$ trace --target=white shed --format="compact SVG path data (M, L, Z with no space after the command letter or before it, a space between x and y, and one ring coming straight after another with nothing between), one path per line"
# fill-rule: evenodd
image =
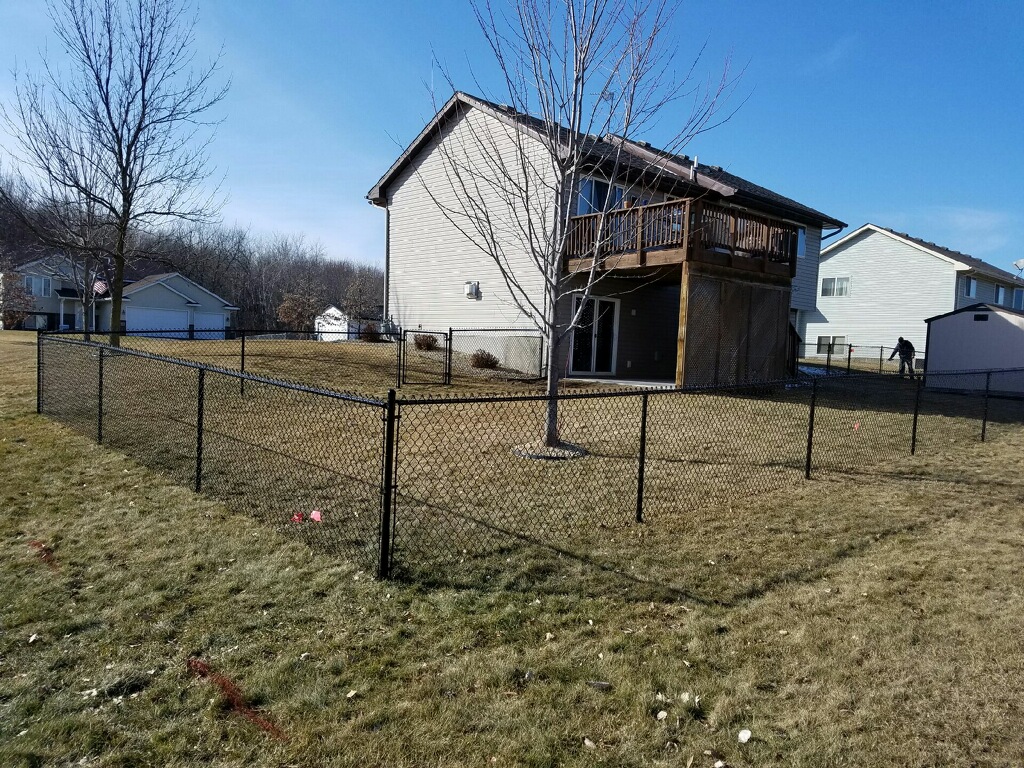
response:
M330 342L343 341L355 341L364 340L374 330L379 330L379 313L369 312L359 317L351 316L332 305L315 318L314 325L317 340Z
M1024 312L997 305L978 303L927 319L927 386L942 389L983 390L987 387L994 392L1024 394ZM946 372L973 372L954 375Z

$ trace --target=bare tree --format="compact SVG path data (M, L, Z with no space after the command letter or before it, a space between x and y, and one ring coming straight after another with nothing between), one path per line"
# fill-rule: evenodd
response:
M307 280L295 287L293 291L286 293L277 311L277 319L291 331L308 332L313 330L315 318L323 311L325 305L321 289L311 281Z
M0 247L0 329L5 328L9 329L22 322L31 312L33 308L33 299L19 275L15 270L16 266L13 259Z
M226 95L227 86L214 86L217 61L193 72L195 18L187 0L47 0L55 32L67 57L67 71L45 56L39 75L17 76L16 101L2 112L16 144L13 153L20 163L19 175L29 206L42 214L32 227L42 242L80 260L86 256L110 266L111 344L118 344L126 264L139 252L141 238L165 220L210 221L218 211L217 193L204 188L210 174L207 152L213 125L204 115ZM12 209L15 203L0 185L0 205Z
M644 162L624 148L650 131L669 105L679 107L684 113L661 146L674 154L695 136L729 118L717 116L734 84L727 64L720 78L703 84L695 75L701 52L677 75L672 23L675 3L668 0L511 0L509 10L498 15L488 0L473 0L474 12L503 78L500 98L506 120L468 122L460 132L439 130L436 143L444 161L448 193L426 190L447 219L497 266L515 306L536 326L546 341L548 410L544 438L545 446L558 446L557 393L564 350L572 330L579 325L593 287L602 279L598 254L611 236L604 219L617 202L610 193L594 207L600 215L590 239L593 251L588 266L567 272L564 259L580 183L594 167L597 149L609 189L653 183L665 171L655 158ZM571 293L583 299L572 306L564 299Z

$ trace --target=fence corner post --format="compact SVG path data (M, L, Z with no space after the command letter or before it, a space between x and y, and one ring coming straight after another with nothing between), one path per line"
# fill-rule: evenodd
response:
M923 382L920 377L917 381L917 385L916 389L912 427L911 446L911 455L916 455L916 450L918 427L921 397L923 386Z
M197 417L195 482L195 492L201 492L202 488L203 459L204 407L204 401L205 377L206 367L200 367L198 374L197 397Z
M986 381L982 424L981 437L981 442L985 442L986 440L989 405L991 382L991 371L986 372Z
M853 345L848 345L848 350L847 363L846 374L850 375L851 371L852 361Z
M404 349L406 336L405 331L399 328L396 341L396 389L401 388L403 380Z
M647 435L648 406L649 394L644 392L641 399L641 413L639 445L637 491L636 514L635 519L637 523L644 523L643 508Z
M805 468L805 479L811 479L814 428L816 407L817 388L818 382L815 378L812 382L812 391L809 409L809 414Z
M383 416L384 428L379 541L379 553L377 575L380 579L391 578L391 532L395 485L394 480L394 470L396 422L396 391L392 388L389 392Z
M878 369L879 374L883 374L884 362L884 346L880 345L879 350L880 348L879 357L879 371Z
M98 363L97 400L97 444L102 444L103 440L104 391L104 348L99 346Z

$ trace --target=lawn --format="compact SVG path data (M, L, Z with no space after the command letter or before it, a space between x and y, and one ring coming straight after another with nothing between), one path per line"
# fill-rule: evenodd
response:
M638 527L617 519L549 545L520 546L454 561L416 580L380 582L289 526L234 510L186 489L188 414L169 406L165 415L183 426L157 473L34 413L34 338L0 333L0 461L4 467L0 615L0 764L133 766L552 765L740 765L1020 764L1024 645L1020 633L1024 430L1003 419L978 443L973 420L934 409L923 416L921 449L915 459L896 449L905 415L823 404L822 457L831 457L809 483L797 479L802 453L791 440L804 404L751 399L725 407L710 398L661 417L652 441L651 523ZM444 498L443 517L497 505L517 509L544 501L529 478L501 476L514 466L495 441L526 439L508 430L535 417L534 405L510 404L499 419L465 403L438 434L430 428L433 405L409 407L403 427L409 474L399 477L408 509ZM599 448L593 468L559 483L576 482L577 506L633 496L608 474L633 463L622 447L635 442L636 412L598 410L607 430L594 427L597 400L567 407L563 424ZM354 410L324 421L322 404L303 412L269 392L213 417L213 429L268 456L274 436L288 442L291 428L316 429L322 446ZM708 432L703 414L739 413L728 424L765 437L746 446L726 437L700 444L709 457L673 464L667 446ZM132 425L132 402L112 402L110 447L126 449L148 442L145 423ZM432 457L465 448L453 427L475 424L475 472L439 473ZM375 470L357 450L299 457L333 475L341 468L369 483ZM233 506L256 490L273 494L258 471L243 474L250 491L231 491L228 471L213 465L210 491ZM193 384L185 378L139 395L151 404L185 402ZM239 698L188 667L198 657L241 690ZM109 374L152 387L147 377L115 366ZM482 477L472 499L456 496L472 476ZM754 734L746 745L736 739L744 727ZM867 453L851 434L873 441ZM255 512L280 507L274 496Z

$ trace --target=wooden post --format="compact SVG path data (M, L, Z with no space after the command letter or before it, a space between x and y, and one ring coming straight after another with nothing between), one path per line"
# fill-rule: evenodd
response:
M729 247L731 256L735 257L736 253L737 237L738 236L737 229L737 214L731 210L728 214L729 215L730 243Z
M644 220L644 206L634 208L637 217L636 238L636 248L637 252L638 266L643 266L644 262L643 250L644 246L644 238L643 234Z
M695 200L690 207L692 213L693 225L689 225L691 216L687 216L687 225L689 228L685 260L690 261L694 259L696 250L703 250L703 203L699 200Z
M683 386L685 373L686 336L688 312L688 295L689 265L685 260L681 267L681 276L679 310L677 334L677 353L675 386L679 387Z

